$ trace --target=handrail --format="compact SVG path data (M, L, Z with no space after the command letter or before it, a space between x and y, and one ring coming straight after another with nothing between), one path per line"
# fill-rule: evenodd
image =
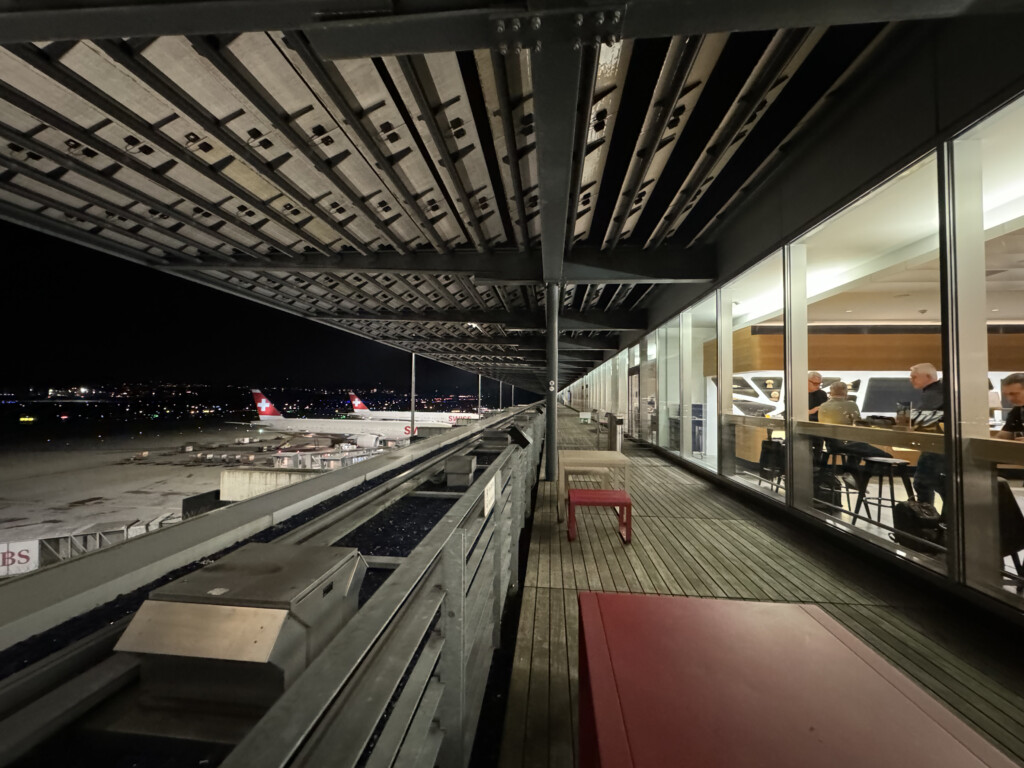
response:
M530 463L539 461L539 433L528 451L511 445L502 452L360 610L222 763L225 768L283 768L287 765L321 765L329 753L331 765L354 767L363 756L365 740L381 720L363 706L346 706L365 680L394 680L394 655L404 658L433 632L440 632L444 639L436 664L444 690L412 707L403 690L391 716L401 710L411 723L422 706L436 707L437 713L418 719L424 726L422 735L441 750L441 764L464 767L479 711L467 698L471 694L482 696L488 665L482 671L467 664L473 653L490 653L497 632L485 633L493 621L499 621L506 592L515 586L518 557L515 551L529 499L528 489L534 476ZM435 715L444 731L443 741L428 726ZM438 623L426 620L436 604L441 606ZM544 419L534 418L530 429L536 433L544 428ZM484 500L494 498L494 509L484 515ZM407 696L419 696L423 691L415 687ZM493 587L479 576L492 575ZM415 631L406 625L416 615ZM380 748L394 749L393 739ZM396 637L406 638L397 646ZM430 752L432 747L416 746Z

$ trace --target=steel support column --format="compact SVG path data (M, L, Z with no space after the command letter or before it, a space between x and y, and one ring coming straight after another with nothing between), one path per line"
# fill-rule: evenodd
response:
M416 353L411 353L411 373L410 396L410 440L411 442L416 433L415 413L416 389Z
M560 301L560 286L556 283L548 283L546 287L547 325L547 382L546 405L547 431L546 442L547 446L546 475L548 481L553 481L557 479L558 466L557 443L557 408L558 374L558 346L559 324L558 320Z

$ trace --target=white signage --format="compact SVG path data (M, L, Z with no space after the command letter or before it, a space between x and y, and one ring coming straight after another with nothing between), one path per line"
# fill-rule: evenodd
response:
M495 492L497 476L495 476L489 481L484 490L484 516L488 517L493 508L495 503Z
M39 568L39 544L38 540L19 542L0 542L0 577L25 573Z

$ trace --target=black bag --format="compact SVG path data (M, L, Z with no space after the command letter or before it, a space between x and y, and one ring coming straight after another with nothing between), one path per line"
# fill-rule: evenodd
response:
M768 480L774 480L785 471L785 444L778 440L767 439L762 441L759 462L759 473L761 478Z
M817 471L814 476L813 495L815 508L830 514L835 514L842 511L842 492L844 487L842 482L832 471Z
M932 504L913 500L897 502L893 510L895 534L891 535L898 544L914 550L930 554L934 554L946 545L946 526L941 521L940 515Z

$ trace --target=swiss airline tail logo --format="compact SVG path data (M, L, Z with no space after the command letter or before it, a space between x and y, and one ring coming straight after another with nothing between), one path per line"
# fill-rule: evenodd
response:
M370 412L368 408L354 392L350 392L350 399L354 412Z
M261 419L272 417L281 417L280 413L274 406L259 390L253 389L252 394Z

